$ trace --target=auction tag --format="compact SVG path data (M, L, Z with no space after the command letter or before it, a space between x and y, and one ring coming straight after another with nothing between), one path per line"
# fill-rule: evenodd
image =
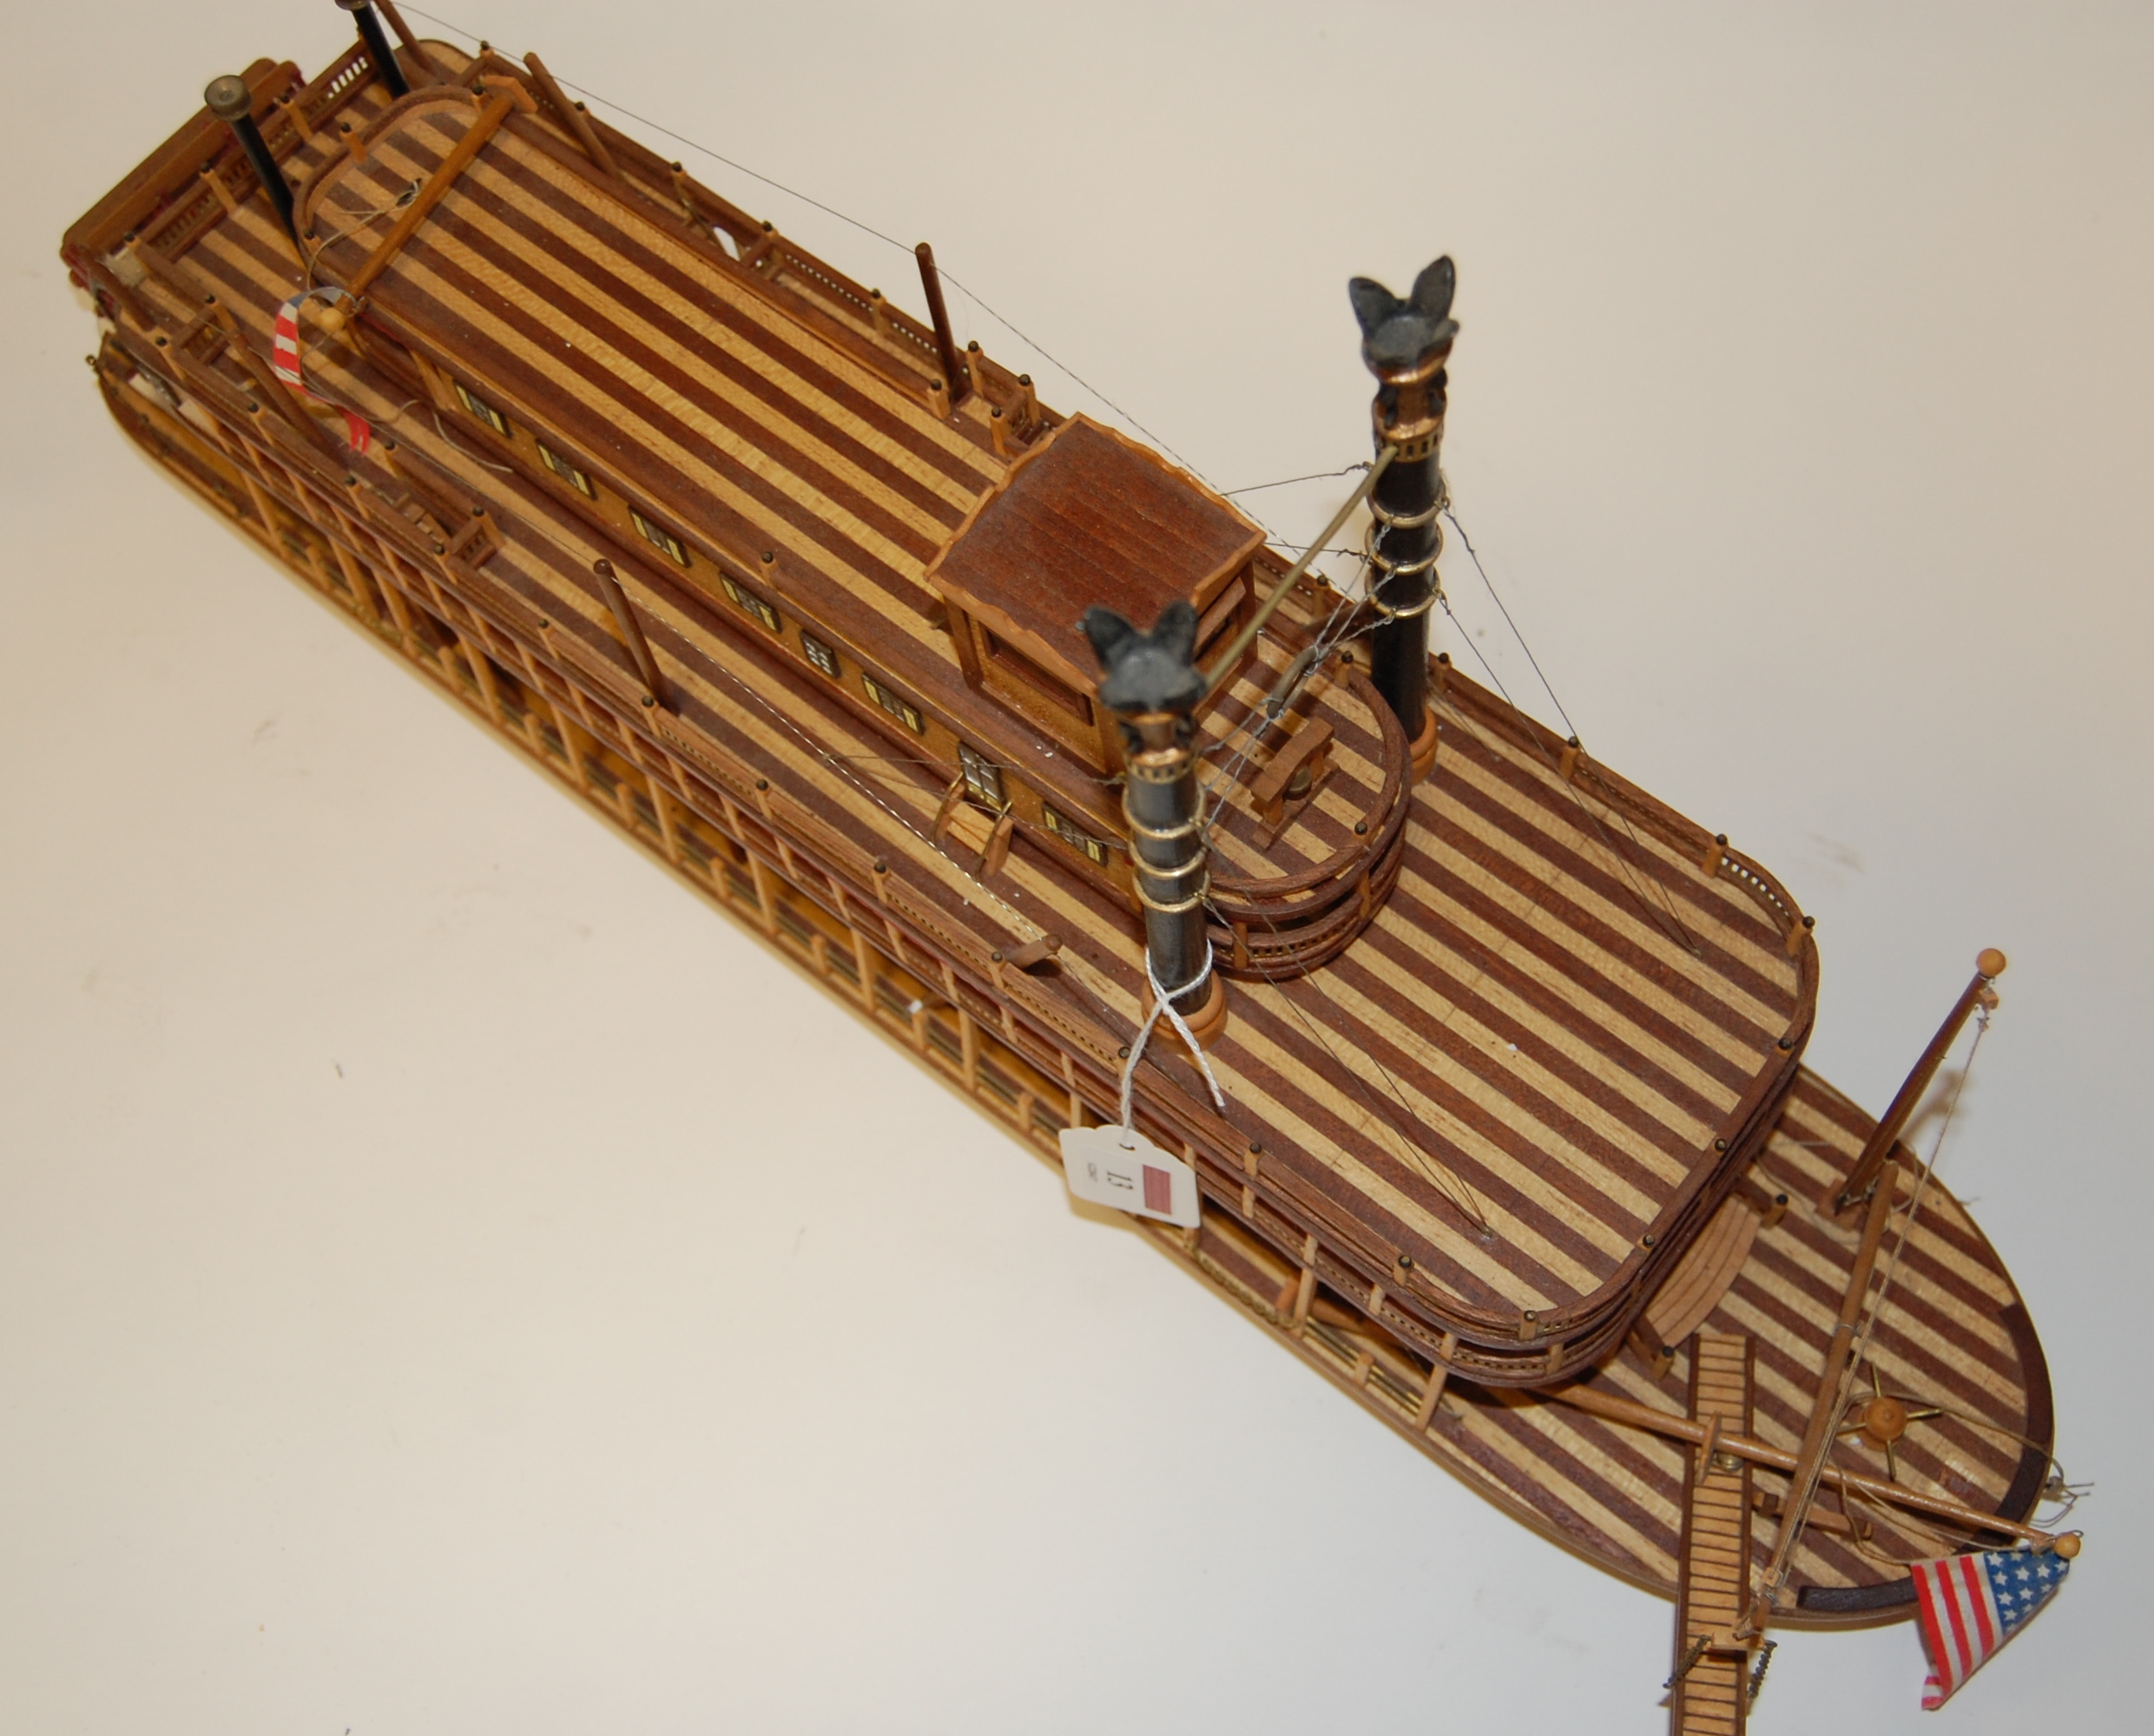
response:
M1058 1135L1070 1191L1080 1200L1190 1228L1200 1222L1198 1190L1193 1167L1158 1147L1141 1134L1117 1125L1064 1129Z

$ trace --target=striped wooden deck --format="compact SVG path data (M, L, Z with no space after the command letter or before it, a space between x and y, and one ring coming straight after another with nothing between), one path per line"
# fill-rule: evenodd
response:
M105 289L115 315L99 372L122 426L278 556L640 843L1036 1141L1111 1112L1119 1055L1143 1012L1140 930L1122 889L1025 809L1005 863L983 877L984 815L949 804L958 742L985 747L1012 781L1108 835L1117 805L963 679L919 572L1002 464L981 406L938 418L921 394L919 345L787 280L836 275L790 249L769 273L689 245L655 214L655 185L600 186L562 129L536 119L497 133L374 287L364 347L315 343L309 373L385 437L366 459L341 457L286 424L223 320L267 353L270 316L302 274L267 206L172 166L161 207L70 231L70 262ZM1336 601L1308 591L1214 717L1222 891L1307 874L1382 832L1393 853L1365 927L1324 967L1289 981L1245 970L1214 1063L1230 1105L1214 1115L1188 1062L1155 1049L1139 1075L1140 1126L1197 1165L1208 1225L1171 1247L1474 1488L1617 1572L1673 1592L1681 1452L1519 1391L1576 1375L1680 1410L1680 1366L1658 1380L1616 1347L1629 1324L1737 1184L1791 1196L1707 1323L1757 1341L1759 1433L1796 1437L1850 1249L1805 1203L1860 1146L1866 1118L1798 1068L1815 995L1815 950L1771 877L1456 675L1439 669L1438 771L1376 824L1389 748L1360 671L1327 662L1313 700L1338 735L1337 771L1289 828L1266 842L1241 796L1234 731ZM2047 1384L2011 1284L1956 1205L1933 1193L1876 1357L1894 1389L1950 1399L1955 1416L1903 1445L1902 1474L1995 1507L2032 1498L2020 1435L2047 1442ZM309 86L313 137L289 146L323 241L318 272L354 273L411 181L433 172L473 111L468 99L413 95L358 162L329 115L361 128L388 106L364 77ZM1797 1582L1854 1599L1839 1620L1892 1580L1905 1534L1857 1514L1805 1541ZM651 704L590 569L601 556L618 568L663 672L665 703ZM1064 938L1060 963L1037 976L1002 968L998 950L1051 930ZM448 366L509 428L489 428L444 383ZM655 549L632 510L682 542L685 567ZM586 492L543 460L540 446L603 485ZM871 696L878 683L919 707L912 722ZM833 650L834 677L808 653L803 625Z

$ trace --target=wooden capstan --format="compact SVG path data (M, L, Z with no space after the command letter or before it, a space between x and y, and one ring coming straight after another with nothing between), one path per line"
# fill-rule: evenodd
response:
M1437 731L1426 706L1429 655L1428 613L1437 597L1435 568L1442 541L1437 520L1445 503L1439 445L1446 401L1446 362L1459 326L1448 315L1455 285L1455 267L1446 255L1424 269L1404 300L1372 279L1356 278L1349 284L1349 296L1363 334L1363 359L1380 383L1371 411L1376 450L1394 457L1368 499L1373 522L1366 550L1370 567L1367 606L1380 617L1371 642L1372 680L1407 734L1415 777L1425 777L1434 763Z

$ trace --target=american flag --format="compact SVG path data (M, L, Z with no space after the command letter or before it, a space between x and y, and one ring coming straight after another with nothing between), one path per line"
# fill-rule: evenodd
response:
M2052 1553L2018 1551L1965 1554L1915 1564L1912 1569L1923 1638L1932 1667L1922 1693L1923 1709L1936 1710L2054 1595L2068 1571L2068 1562Z
M298 324L300 306L311 296L319 294L329 299L344 298L344 290L324 287L304 292L282 303L275 317L272 361L276 378L314 400L337 408L345 419L350 449L360 454L367 450L371 438L371 425L357 413L330 400L306 385L303 375Z

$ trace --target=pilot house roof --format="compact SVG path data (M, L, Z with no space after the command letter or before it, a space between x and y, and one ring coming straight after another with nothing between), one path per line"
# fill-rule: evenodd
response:
M1146 628L1169 603L1187 599L1202 611L1263 545L1263 532L1202 483L1114 431L1081 415L1073 417L984 496L926 573L945 600L1018 641L1081 689L1089 689L1097 673L1077 626L1089 607L1103 604Z

